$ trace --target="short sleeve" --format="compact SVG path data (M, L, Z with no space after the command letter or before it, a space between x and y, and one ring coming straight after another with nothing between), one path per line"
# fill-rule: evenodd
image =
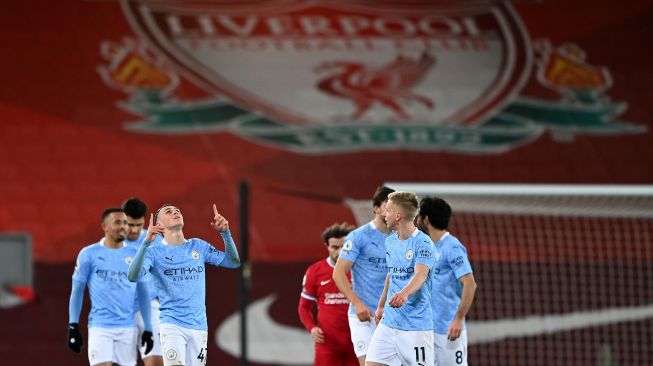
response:
M89 253L90 252L89 248L84 248L79 254L77 258L72 278L77 281L85 283L88 281L89 276L91 272L91 257Z
M425 265L430 269L432 269L435 263L434 248L434 244L429 240L423 239L419 241L416 247L416 252L414 253L415 259L415 263Z
M467 274L472 273L472 269L468 257L466 250L463 246L459 244L455 244L448 250L447 257L448 262L457 279Z
M355 263L361 252L362 248L361 240L358 240L359 236L357 233L350 233L346 238L341 251L338 257L353 263Z
M318 296L316 282L314 273L315 272L311 270L310 266L306 271L302 281L302 287L303 285L301 296L306 299L316 301Z

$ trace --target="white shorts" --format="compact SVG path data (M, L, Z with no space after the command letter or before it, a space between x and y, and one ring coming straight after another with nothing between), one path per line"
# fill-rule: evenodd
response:
M373 318L368 321L362 322L359 320L356 314L349 314L348 319L352 343L357 357L366 356L370 342L376 328L376 324Z
M167 323L162 323L160 326L160 332L161 348L164 364L166 366L178 365L195 366L206 365L207 355L207 342L208 332L203 330L198 330L190 329Z
M105 362L109 362L116 363L122 366L135 366L137 361L136 350L137 330L135 327L125 328L105 328L93 327L88 329L88 356L89 364L93 365Z
M467 334L466 329L463 329L460 336L454 341L447 340L447 334L434 334L435 360L435 364L438 366L467 366Z
M157 299L153 299L151 303L151 321L153 337L153 347L151 351L146 355L145 354L146 346L141 345L141 336L144 330L144 325L141 313L140 311L136 313L136 323L138 331L138 347L141 359L152 356L162 356L161 349L159 333L159 319L160 313L159 306L159 302Z
M372 338L369 349L367 354L366 361L375 362L391 366L434 366L433 330L421 331L407 331L395 329L379 324Z

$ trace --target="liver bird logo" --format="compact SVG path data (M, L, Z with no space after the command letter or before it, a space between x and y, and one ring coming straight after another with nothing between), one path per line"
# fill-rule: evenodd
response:
M413 59L399 54L394 61L380 67L376 68L353 62L335 61L322 63L316 68L316 72L335 72L318 82L317 87L322 91L330 95L341 98L350 99L355 105L356 109L352 116L355 119L360 119L372 106L376 102L388 108L399 118L406 121L411 118L401 105L414 101L418 102L430 109L435 108L435 103L429 98L413 93L411 89L421 82L435 63L434 57L427 53L423 53L419 58Z

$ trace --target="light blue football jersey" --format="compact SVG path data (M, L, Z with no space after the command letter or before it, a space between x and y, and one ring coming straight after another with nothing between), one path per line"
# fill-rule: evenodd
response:
M206 241L197 238L193 238L178 246L169 245L163 240L152 244L146 251L143 264L143 269L152 275L160 303L160 323L174 324L184 328L199 330L208 330L207 324L205 298L206 293L205 278L205 262L218 267L225 257L225 253L215 248Z
M125 244L128 246L135 247L137 251L141 246L146 237L147 231L148 230L142 229L140 234L137 239L132 241L128 240L125 240ZM150 301L158 297L156 292L156 288L152 280L152 276L148 273L143 277L142 282L146 282L149 289L150 295ZM156 235L153 242L154 244L162 240L162 236ZM136 304L137 310L138 312L138 304Z
M352 270L352 288L354 292L368 308L374 312L377 307L384 285L387 272L386 258L385 241L389 234L384 233L378 230L373 221L356 229L348 234L338 257L353 263ZM349 314L355 314L355 308L350 303Z
M416 229L412 235L407 240L400 240L396 232L392 233L386 240L385 244L387 252L386 256L388 268L387 272L390 277L389 288L385 305L383 317L381 323L391 328L408 331L419 331L432 330L433 323L431 293L431 274L429 273L425 282L418 291L408 297L408 301L401 307L397 308L390 307L389 302L393 295L403 289L413 277L416 264L426 265L432 273L435 260L433 243L427 235Z
M86 283L89 291L91 302L91 309L88 323L89 327L117 328L134 326L134 316L137 309L134 305L137 284L128 280L127 275L129 266L136 255L138 249L125 245L121 248L114 249L103 246L104 238L97 243L83 248L79 253L72 279L78 281Z
M143 229L141 229L139 236L136 240L130 241L132 240L125 240L124 243L128 246L132 246L137 248L138 249L141 245L145 238L147 233L147 230ZM154 241L161 240L159 235L157 235Z
M443 236L435 245L435 265L432 274L433 283L432 286L432 307L434 319L434 332L438 334L447 334L450 325L455 316L460 304L462 292L462 285L458 280L463 276L472 273L472 269L468 257L466 248L462 245L458 239L447 232Z

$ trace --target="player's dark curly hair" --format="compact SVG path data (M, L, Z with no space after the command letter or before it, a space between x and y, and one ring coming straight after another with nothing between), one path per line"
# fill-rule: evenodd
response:
M388 199L388 195L394 192L395 190L387 187L385 186L379 186L376 190L374 194L372 199L373 201L373 206L380 206Z
M341 238L345 236L355 229L354 226L345 222L340 224L336 223L326 228L322 234L322 238L324 243L328 245L328 240L331 238Z
M131 197L126 200L122 203L122 208L127 216L137 219L145 216L147 209L147 205L141 200L135 197Z
M420 218L428 217L430 224L435 228L441 230L447 229L452 214L452 210L448 203L444 199L437 197L430 196L422 199L419 205L419 214Z

